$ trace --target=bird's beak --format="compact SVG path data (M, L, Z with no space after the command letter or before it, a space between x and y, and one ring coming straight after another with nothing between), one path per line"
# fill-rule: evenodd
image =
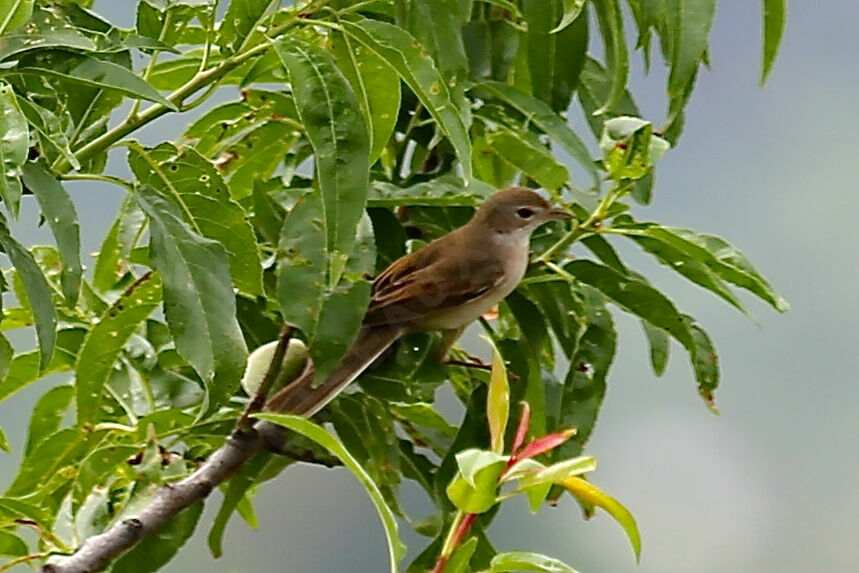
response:
M568 220L574 218L571 214L563 210L556 209L554 210L550 210L547 214L549 220Z

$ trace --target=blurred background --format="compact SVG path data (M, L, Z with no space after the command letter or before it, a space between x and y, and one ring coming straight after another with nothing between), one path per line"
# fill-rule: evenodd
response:
M759 303L749 302L761 328L718 300L665 270L633 249L621 249L629 264L646 274L710 331L722 358L722 385L716 396L722 415L712 416L698 397L685 353L678 349L663 379L652 376L639 323L619 313L620 352L609 378L609 389L589 452L600 460L593 481L626 504L637 518L643 540L642 561L637 567L620 527L602 513L585 523L571 498L532 517L521 499L505 507L489 532L499 550L531 550L560 558L581 572L687 573L785 571L855 572L859 556L859 432L857 363L859 352L859 236L854 225L859 203L857 179L859 116L855 111L859 82L856 61L859 51L859 5L853 0L791 3L784 45L766 87L759 87L761 31L759 3L720 1L711 43L712 70L700 74L681 144L660 162L653 206L637 210L635 216L721 235L743 250L793 306L782 316ZM301 465L261 489L256 504L261 530L252 532L237 518L230 523L221 560L210 557L204 539L219 502L209 504L197 534L165 570L189 572L291 572L386 571L386 550L379 520L359 484L346 472ZM84 251L96 251L121 199L119 188L89 183L70 187L82 215ZM0 454L0 490L10 482L20 454L29 409L45 387L44 381L0 405L0 418L14 449L12 454ZM646 117L658 125L663 117L664 76L658 66L645 77L636 53L632 88ZM132 25L134 1L97 0L95 9L119 25ZM176 116L160 121L139 136L147 144L176 136L187 122ZM23 210L17 237L27 243L50 240L46 234L32 231L37 218L32 206ZM412 556L427 540L403 530ZM569 118L581 134L588 133L581 116ZM113 157L112 169L125 169L121 157ZM422 504L417 500L405 504L419 514Z

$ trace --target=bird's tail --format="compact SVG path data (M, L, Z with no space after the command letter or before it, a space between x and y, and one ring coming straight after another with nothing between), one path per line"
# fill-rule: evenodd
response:
M366 326L361 329L356 339L341 361L340 365L333 371L321 385L313 387L315 369L309 368L298 378L273 395L266 404L265 410L307 417L311 416L320 410L335 397L403 334L403 328L385 325L383 326Z

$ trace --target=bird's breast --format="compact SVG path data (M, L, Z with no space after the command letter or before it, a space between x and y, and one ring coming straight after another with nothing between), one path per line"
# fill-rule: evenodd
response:
M528 264L529 246L527 235L523 240L519 237L509 236L498 240L506 242L491 246L503 255L500 259L504 269L504 274L501 280L496 282L487 292L475 298L456 307L435 313L421 321L421 328L429 330L452 330L464 327L489 311L513 291L524 276Z

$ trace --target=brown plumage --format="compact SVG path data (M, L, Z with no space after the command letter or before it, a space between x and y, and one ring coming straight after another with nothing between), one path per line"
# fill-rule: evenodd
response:
M370 303L359 334L338 367L320 386L313 388L313 370L309 371L273 396L265 406L269 410L309 416L320 409L356 377L387 348L402 335L414 331L439 330L445 332L443 354L454 341L463 328L490 309L513 290L524 274L528 258L528 244L531 232L546 221L570 217L566 212L553 210L548 202L532 190L524 188L511 188L497 192L485 201L466 225L395 261L375 279Z

